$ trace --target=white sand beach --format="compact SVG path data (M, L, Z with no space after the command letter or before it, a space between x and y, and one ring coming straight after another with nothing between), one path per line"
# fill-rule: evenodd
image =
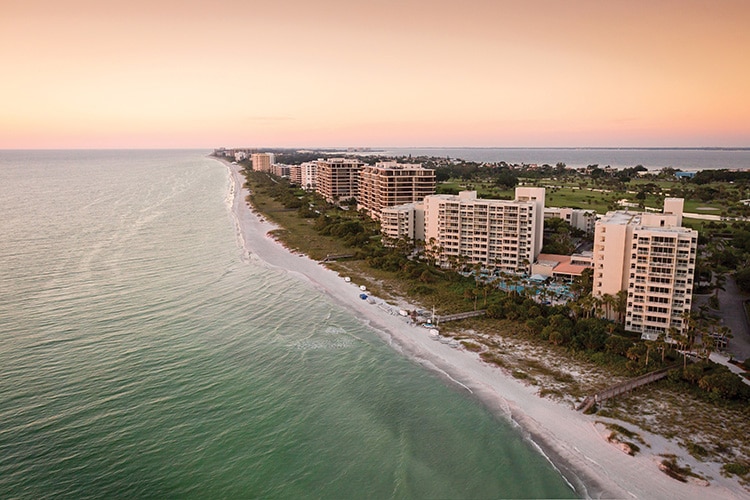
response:
M582 496L594 498L713 499L748 498L749 493L734 479L722 477L718 467L695 461L672 441L640 431L647 443L636 456L630 456L606 439L607 432L594 422L600 418L575 411L568 403L562 403L537 396L538 389L513 378L502 370L481 361L478 354L432 340L427 329L409 324L406 318L360 299L358 284L345 281L341 276L305 256L292 253L266 234L275 227L247 207L245 200L248 193L242 187L244 179L238 171L238 165L229 165L234 184L233 209L237 219L239 235L251 259L258 259L267 265L284 269L303 280L342 306L347 308L377 331L396 350L446 378L449 382L469 392L493 411L515 421L531 440L537 444ZM689 463L694 470L709 478L710 485L706 486L694 481L683 483L669 477L658 469L664 453L678 454L681 463Z

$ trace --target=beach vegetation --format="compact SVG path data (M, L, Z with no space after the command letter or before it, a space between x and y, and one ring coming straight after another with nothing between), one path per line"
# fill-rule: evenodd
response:
M484 348L482 345L476 342L468 340L460 340L461 344L468 350L474 352L481 352Z
M746 462L746 463L731 462L723 465L722 468L722 473L726 476L736 475L739 476L747 476L750 472L750 463Z
M669 476L681 482L687 482L688 477L692 477L702 479L701 476L692 471L691 467L689 465L679 466L676 455L670 454L663 454L662 457L664 457L659 466L660 470Z
M545 387L540 389L538 393L540 397L549 397L556 400L564 400L564 394L561 390L554 388Z
M704 460L710 455L707 449L701 445L695 442L690 441L690 442L683 443L683 447L690 453L690 455L699 460Z

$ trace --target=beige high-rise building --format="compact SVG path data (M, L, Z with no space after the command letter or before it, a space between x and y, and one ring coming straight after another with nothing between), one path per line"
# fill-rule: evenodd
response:
M543 217L545 197L545 188L516 188L516 200L478 199L476 191L464 191L456 195L433 195L425 197L425 242L442 264L447 265L456 260L464 259L469 263L478 263L487 268L497 268L507 272L527 271L541 251L543 232Z
M356 159L333 158L326 160L317 160L317 182L316 191L324 197L327 201L332 202L346 199L356 197L358 193L359 175L364 163Z
M251 156L252 165L254 171L267 172L271 172L271 168L275 161L275 155L272 153L252 153Z
M609 212L596 224L594 242L594 258L593 295L599 297L608 294L614 296L622 290L627 290L627 306L625 314L625 328L629 331L641 333L643 338L655 339L661 334L668 336L672 326L679 334L684 331L684 312L690 311L691 305L698 235L697 231L681 227L683 199L667 198L664 203L664 214L621 211Z
M395 162L380 162L373 166L364 166L360 173L358 193L357 197L358 209L364 210L374 219L380 220L382 208L423 201L424 197L433 194L435 190L435 170L427 169L418 164L402 164Z
M302 186L302 169L301 165L289 165L289 179L291 183L298 186Z

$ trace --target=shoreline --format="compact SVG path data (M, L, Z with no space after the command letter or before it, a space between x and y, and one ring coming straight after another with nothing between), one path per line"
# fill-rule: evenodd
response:
M511 421L533 445L540 450L580 496L588 498L741 498L745 496L732 481L712 473L710 487L702 486L693 481L686 483L677 482L659 470L660 454L671 453L683 458L685 453L677 444L660 437L644 433L651 446L633 457L606 440L606 434L595 421L604 419L578 413L568 405L538 396L535 387L524 384L499 369L481 361L478 355L462 348L458 349L431 339L424 328L408 324L405 318L392 314L359 298L359 288L353 283L348 283L335 272L301 254L291 252L266 233L278 227L262 218L247 205L244 178L239 172L240 166L212 157L227 167L232 185L227 198L235 221L238 240L244 250L243 257L270 267L283 269L306 282L354 315L378 333L387 343L401 354L439 375L460 390L466 390L494 414Z

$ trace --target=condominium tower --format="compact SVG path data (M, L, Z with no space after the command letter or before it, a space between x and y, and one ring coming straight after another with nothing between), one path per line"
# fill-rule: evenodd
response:
M315 191L317 183L317 162L305 162L300 165L300 184L303 189L310 191Z
M263 172L271 172L271 167L275 162L275 155L272 153L252 153L251 158L253 170Z
M656 339L661 333L668 337L672 327L678 334L685 330L684 313L690 310L696 259L698 232L681 226L683 205L683 199L667 198L664 203L664 212L660 214L622 211L608 212L595 226L593 296L615 295L622 290L627 290L627 304L625 314L625 330L641 333L643 338Z
M498 268L507 272L517 272L528 269L540 252L542 246L545 188L527 188L521 187L516 189L515 200L479 199L475 191L464 191L456 195L429 195L424 199L425 221L425 242L443 265L463 259L468 263L477 263L488 268Z
M359 175L364 163L355 159L333 158L325 160L317 160L317 182L316 191L324 197L327 201L332 202L346 199L356 197L358 193Z
M373 219L381 220L381 209L414 202L421 202L425 197L434 193L435 189L435 170L427 169L418 164L400 164L396 162L380 162L373 166L365 166L360 173L357 201L358 201L358 209L366 211Z

